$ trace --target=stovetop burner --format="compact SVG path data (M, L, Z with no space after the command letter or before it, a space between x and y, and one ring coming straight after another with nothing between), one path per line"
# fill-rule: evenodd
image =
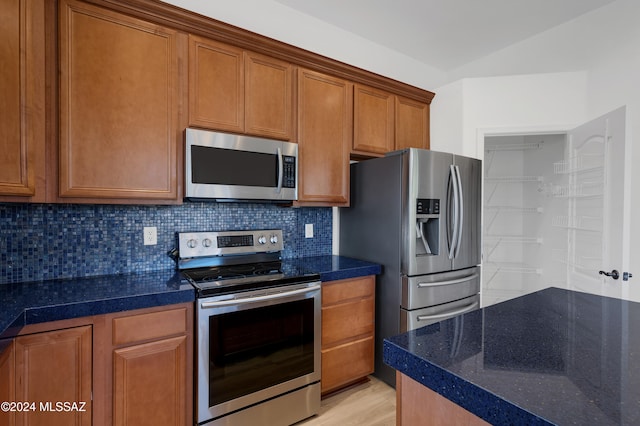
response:
M242 264L226 266L214 266L194 269L182 272L195 285L204 284L208 282L230 279L238 279L257 276L262 277L266 275L277 274L282 272L282 268L280 260L275 262L266 262L247 264Z
M270 262L257 264L235 265L226 267L208 267L182 271L182 275L198 290L198 297L203 297L231 293L235 293L263 288L282 286L290 284L319 280L319 274L305 271L294 263L280 262Z
M240 292L250 290L319 280L319 274L306 272L295 261L281 261L280 254L282 247L282 230L259 230L257 231L235 231L186 233L178 234L179 249L178 268L182 274L196 289L199 297Z

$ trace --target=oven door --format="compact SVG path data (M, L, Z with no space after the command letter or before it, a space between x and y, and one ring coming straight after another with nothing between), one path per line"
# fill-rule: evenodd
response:
M321 307L321 290L320 281L259 290L233 295L224 295L197 300L198 341L197 412L198 422L207 421L319 381L320 377Z

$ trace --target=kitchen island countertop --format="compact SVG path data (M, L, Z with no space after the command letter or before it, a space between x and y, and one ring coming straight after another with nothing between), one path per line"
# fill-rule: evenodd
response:
M23 326L31 324L159 306L195 301L195 289L183 280L173 269L147 272L81 278L59 279L35 282L0 285L0 338L15 336ZM307 271L320 273L321 280L327 281L376 274L380 272L380 265L354 259L328 255L294 259L286 259L282 261L300 263Z
M640 331L635 329L640 323L640 303L631 302L555 288L549 288L386 339L384 343L384 361L401 373L491 424L623 425L640 424Z

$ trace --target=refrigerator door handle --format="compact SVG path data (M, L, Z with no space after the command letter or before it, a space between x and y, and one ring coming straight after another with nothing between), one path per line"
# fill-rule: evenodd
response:
M453 218L453 235L451 240L451 244L449 250L449 259L452 260L455 256L456 252L456 248L458 240L459 222L459 193L458 182L455 169L456 166L452 164L450 167L450 176L452 184L453 190L453 212L448 212Z
M463 230L464 214L463 196L463 192L462 181L460 175L459 167L456 164L455 169L455 176L458 182L458 197L459 201L458 206L459 210L458 211L458 231L457 240L455 248L454 258L458 256L460 250Z
M417 318L418 321L431 320L436 319L447 318L461 314L474 309L479 306L479 302L477 300L471 304L464 307L458 310L447 312L441 314L431 315L419 315Z
M419 288L431 287L442 286L457 284L473 280L479 277L478 272L473 274L462 278L452 280L442 281L438 281L431 283L418 283L417 286Z

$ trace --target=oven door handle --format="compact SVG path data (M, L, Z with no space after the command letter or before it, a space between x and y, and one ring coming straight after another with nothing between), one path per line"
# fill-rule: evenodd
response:
M213 308L217 307L257 302L278 299L305 293L312 291L321 290L321 285L318 284L300 289L259 296L225 300L208 302L201 302L201 308L204 309Z

